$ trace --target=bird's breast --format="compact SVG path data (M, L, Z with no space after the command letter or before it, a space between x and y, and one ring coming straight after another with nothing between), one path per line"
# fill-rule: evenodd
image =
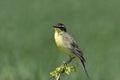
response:
M56 32L54 38L55 36L55 41L57 45L57 46L61 47L59 46L63 46L63 39L61 35L57 33Z
M55 33L55 41L58 47L60 48L67 49L65 48L70 48L71 46L69 42L63 35L64 33L63 34Z
M55 41L59 49L66 54L70 56L73 56L72 52L69 50L71 47L70 42L61 34L55 33L54 38L55 36Z

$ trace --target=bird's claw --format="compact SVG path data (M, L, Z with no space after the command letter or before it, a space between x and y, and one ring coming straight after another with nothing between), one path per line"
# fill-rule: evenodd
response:
M63 64L66 65L69 63L65 61L64 62L63 60Z

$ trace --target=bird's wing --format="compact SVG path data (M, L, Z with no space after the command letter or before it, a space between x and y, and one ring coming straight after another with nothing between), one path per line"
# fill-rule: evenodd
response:
M83 57L83 53L82 52L79 48L75 41L74 40L72 44L71 42L72 49L71 47L72 54L73 53L77 56L79 57L82 62L85 62L85 58Z
M64 41L69 41L69 43L68 43L70 46L71 47L67 50L69 50L77 56L79 57L82 62L85 62L85 58L83 57L83 53L82 52L79 48L76 42L73 38L74 37L72 37L67 33L66 32L63 36L65 37L62 37L66 40Z
M85 62L85 58L83 56L82 50L81 52L80 49L79 49L77 44L75 43L77 42L73 42L71 45L73 46L73 50L72 48L73 53L79 57L82 63L82 65L84 69L86 75L88 79L89 80L91 80L86 69Z
M85 73L87 76L88 80L91 80L86 69L85 64L85 59L82 52L79 48L76 42L69 34L65 33L63 36L65 37L62 37L66 40L64 41L67 41L70 46L69 48L67 47L68 50L72 52L71 53L75 54L78 58L79 56L79 58L82 63L82 65L85 71Z

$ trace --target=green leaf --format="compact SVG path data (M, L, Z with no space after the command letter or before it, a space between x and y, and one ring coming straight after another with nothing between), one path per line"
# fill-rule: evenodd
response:
M60 77L60 75L64 73L68 75L72 72L76 71L75 67L73 66L68 66L64 64L61 65L54 70L55 71L50 72L50 76L56 78Z

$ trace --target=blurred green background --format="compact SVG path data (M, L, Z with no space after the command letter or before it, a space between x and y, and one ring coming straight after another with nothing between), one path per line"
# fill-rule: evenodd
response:
M67 27L68 31L77 41L81 48L85 54L84 55L86 59L86 66L90 76L91 76L92 80L120 80L120 4L120 0L73 0L46 0L0 0L0 80L49 80L49 72L53 70L62 63L62 61L66 60L69 58L62 54L57 48L54 41L54 30L52 26L53 25L59 22L64 23ZM74 64L78 70L69 76L63 76L61 80L87 80L87 79L81 66L74 60L70 65Z

